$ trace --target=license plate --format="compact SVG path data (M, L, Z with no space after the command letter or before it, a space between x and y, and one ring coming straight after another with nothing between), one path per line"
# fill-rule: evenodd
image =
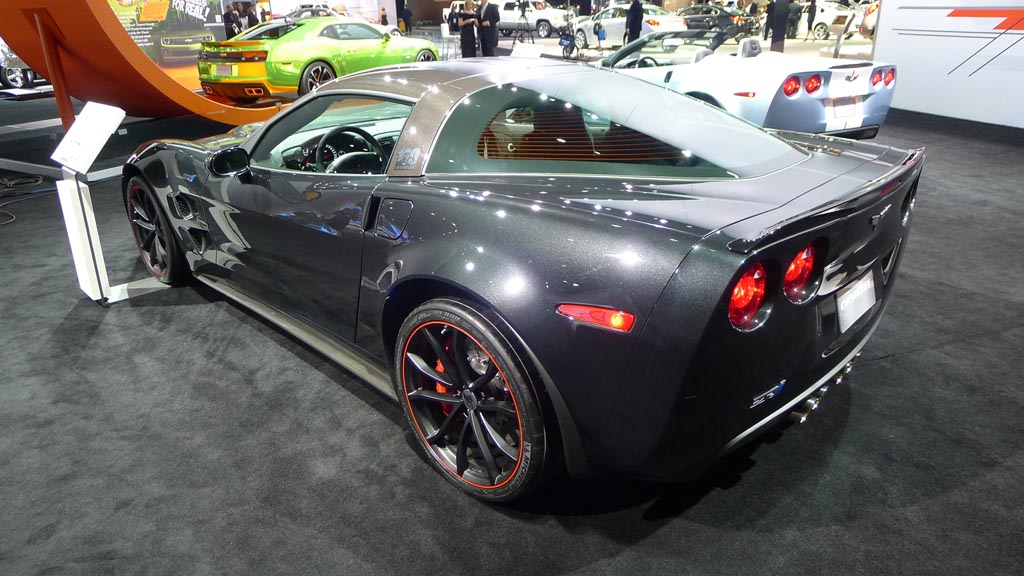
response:
M873 273L870 272L837 293L837 303L839 326L840 332L844 332L866 313L875 304L875 290L873 278Z
M215 69L215 75L220 76L230 76L234 75L233 70L233 66L229 65L217 65Z
M856 111L856 98L841 98L833 100L833 113L835 118L846 118L855 115Z

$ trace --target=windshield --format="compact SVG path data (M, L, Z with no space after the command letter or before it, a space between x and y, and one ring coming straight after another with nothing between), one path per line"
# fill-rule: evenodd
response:
M786 167L807 157L800 150L742 120L686 96L622 74L596 69L584 69L485 88L462 101L452 112L439 135L427 168L428 173L532 173L598 175L628 175L640 177L723 179L754 177Z
M606 65L618 69L651 66L662 66L690 64L697 53L706 50L714 51L724 40L722 34L708 31L672 31L652 33L622 48L608 59Z

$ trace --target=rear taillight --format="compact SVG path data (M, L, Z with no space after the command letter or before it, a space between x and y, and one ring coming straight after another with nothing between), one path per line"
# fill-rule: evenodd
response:
M737 16L733 16L729 19L734 23L737 24L741 23L741 18Z
M245 61L266 61L268 55L268 51L244 51L240 53L240 60Z
M892 69L887 70L884 78L884 82L887 87L892 85L895 79L895 68L890 68Z
M659 21L655 19L649 19L645 22L649 25L653 27L656 27L660 25Z
M744 331L751 330L760 325L763 318L758 317L766 296L767 274L764 265L759 262L749 268L739 279L733 288L729 303L728 313L730 321L735 328Z
M787 297L795 303L802 303L807 301L814 292L811 280L815 262L815 246L811 243L797 254L787 268L784 278L784 291Z
M806 80L804 87L807 93L812 94L820 89L822 85L822 79L820 75L815 74Z
M871 82L872 86L877 86L881 82L883 78L883 72L879 69L874 72L871 77Z
M798 92L801 86L801 82L799 78L795 76L791 76L782 84L783 91L786 96L792 96Z
M556 308L560 314L584 323L621 332L629 332L635 323L635 316L630 313L615 309L593 306L573 304L561 304Z

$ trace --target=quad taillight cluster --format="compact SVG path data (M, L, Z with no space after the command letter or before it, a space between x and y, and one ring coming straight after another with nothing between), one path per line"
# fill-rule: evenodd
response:
M814 94L820 90L823 84L823 80L820 74L813 74L804 81L798 76L792 76L786 79L782 86L783 91L785 95L790 97L794 96L803 88L809 94Z
M889 68L887 69L881 69L875 70L871 77L871 83L873 87L878 87L881 82L887 87L891 87L895 80L895 68Z
M742 331L752 330L763 324L768 312L766 305L770 289L769 284L769 274L764 262L758 261L748 267L733 286L728 307L729 320L734 327ZM789 263L782 280L782 290L788 300L796 304L801 304L811 300L819 283L815 265L817 249L813 242L798 252Z

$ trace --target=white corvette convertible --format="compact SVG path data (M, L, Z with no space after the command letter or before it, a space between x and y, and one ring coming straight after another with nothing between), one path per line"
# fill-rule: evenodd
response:
M896 74L895 66L878 62L795 56L776 52L762 52L757 38L746 38L731 53L720 47L727 37L725 33L693 30L655 32L639 39L599 62L599 66L636 77L700 99L763 127L804 132L832 134L855 138L871 138L877 133L889 110L895 86Z

